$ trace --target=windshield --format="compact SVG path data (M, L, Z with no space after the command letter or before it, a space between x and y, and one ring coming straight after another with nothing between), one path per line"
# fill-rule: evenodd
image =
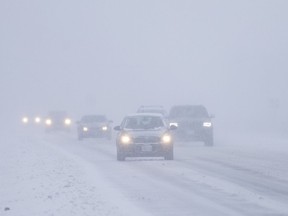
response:
M82 117L82 120L80 121L85 122L101 122L106 121L106 117L102 115L95 115L91 116L86 116Z
M135 116L133 117L127 117L124 121L124 128L126 129L145 130L158 129L162 127L164 127L164 123L162 119L160 117L156 116Z
M207 110L202 106L185 106L181 107L175 107L171 109L170 114L170 118L181 118L185 117L196 118L207 118L208 116Z
M142 113L158 113L164 115L165 113L165 111L160 109L141 109L137 112Z

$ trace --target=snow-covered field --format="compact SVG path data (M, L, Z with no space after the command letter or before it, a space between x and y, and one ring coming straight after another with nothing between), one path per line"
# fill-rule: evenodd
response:
M161 158L130 158L124 162L116 162L116 149L113 141L109 142L101 139L88 139L80 142L76 138L76 133L65 133L45 134L41 129L23 128L23 130L2 133L0 139L0 216L80 216L84 215L95 216L109 215L114 216L122 215L131 216L141 215L170 216L241 216L284 216L288 215L288 140L283 138L260 137L229 135L229 138L218 137L215 146L211 148L204 147L201 143L175 143L175 161L166 161Z

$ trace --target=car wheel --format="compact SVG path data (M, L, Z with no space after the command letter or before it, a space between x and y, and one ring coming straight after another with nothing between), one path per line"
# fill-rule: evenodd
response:
M124 161L125 159L125 154L119 150L117 150L117 160L120 161Z
M167 160L173 160L174 158L173 149L172 149L168 151L167 151L164 156L164 159Z
M205 146L213 146L214 144L212 135L211 137L207 137L204 141Z

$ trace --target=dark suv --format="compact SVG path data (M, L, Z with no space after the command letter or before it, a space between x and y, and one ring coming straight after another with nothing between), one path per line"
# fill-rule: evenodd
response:
M209 115L206 109L203 105L180 105L176 106L173 106L170 110L169 116L169 120L170 124L175 124L179 127L175 132L175 137L179 140L203 141L206 146L213 146L213 125L211 121L212 116Z

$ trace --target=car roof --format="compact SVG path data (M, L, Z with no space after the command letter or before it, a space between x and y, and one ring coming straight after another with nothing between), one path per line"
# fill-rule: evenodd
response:
M155 108L160 109L164 109L164 107L160 105L143 105L139 107L139 109L152 108L157 109Z
M102 114L90 114L86 115L81 116L83 117L106 117L106 115Z
M159 113L132 113L125 116L127 117L142 116L152 116L159 117L163 118L163 115Z

